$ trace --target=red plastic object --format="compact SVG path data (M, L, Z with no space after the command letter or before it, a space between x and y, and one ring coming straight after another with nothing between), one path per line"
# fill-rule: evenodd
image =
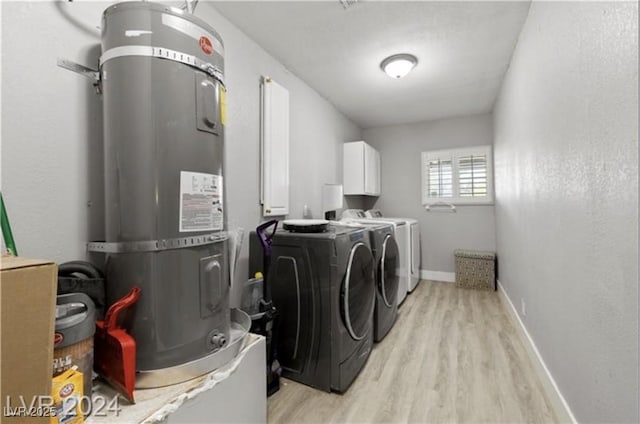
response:
M135 385L136 357L136 346L134 338L118 325L118 315L125 309L133 305L139 298L141 291L140 287L133 287L128 294L110 306L103 321L97 321L94 343L94 369L101 375L115 388L132 403L135 403L133 393Z

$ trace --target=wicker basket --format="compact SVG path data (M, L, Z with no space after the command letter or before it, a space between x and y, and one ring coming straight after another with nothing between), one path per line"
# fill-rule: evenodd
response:
M495 262L496 256L494 252L463 250L458 249L454 251L455 261L455 277L457 286L463 288L490 290L496 290L495 269Z

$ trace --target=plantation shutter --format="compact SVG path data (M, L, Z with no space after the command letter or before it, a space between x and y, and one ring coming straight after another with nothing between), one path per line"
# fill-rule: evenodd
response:
M487 196L488 183L487 176L487 156L484 154L472 154L458 157L458 192L460 197L483 197Z
M453 197L454 193L454 179L453 164L454 166L453 156L447 152L440 156L436 151L431 154L423 154L422 158L423 162L424 181L427 183L423 185L423 198L426 199L432 198Z

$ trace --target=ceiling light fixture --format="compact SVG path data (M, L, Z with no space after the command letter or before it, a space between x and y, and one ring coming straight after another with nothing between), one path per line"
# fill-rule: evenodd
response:
M339 0L345 10L352 6L356 4L358 0Z
M408 54L397 54L386 58L381 62L380 67L389 77L396 79L406 76L417 64L418 60L414 55Z

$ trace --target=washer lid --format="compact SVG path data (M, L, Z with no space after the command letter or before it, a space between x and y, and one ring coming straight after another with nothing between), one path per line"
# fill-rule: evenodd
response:
M371 209L367 211L366 210L365 214L367 218L379 220L383 220L404 221L410 225L418 223L417 219L412 218L400 217L393 217L383 216L380 210L375 209Z
M393 229L393 224L389 222L384 222L364 219L360 220L355 219L351 218L344 218L339 221L335 221L337 225L340 225L350 227L358 227L362 228L375 229L388 228Z
M311 233L323 232L327 231L327 227L329 223L329 220L309 219L293 219L289 220L283 220L283 228L290 231L294 232Z
M407 225L406 221L402 219L386 218L365 218L361 219L356 219L355 222L361 222L367 224L389 225L393 225L394 227Z

